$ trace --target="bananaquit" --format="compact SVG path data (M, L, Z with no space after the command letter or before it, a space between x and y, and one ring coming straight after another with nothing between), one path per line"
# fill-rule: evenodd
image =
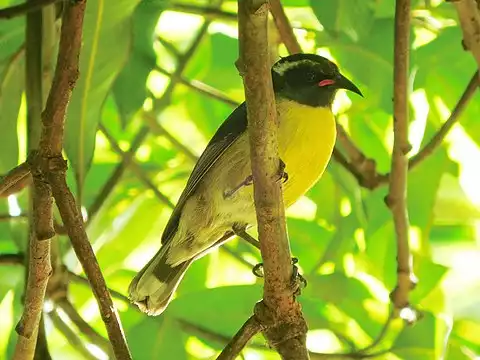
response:
M163 232L161 248L134 278L129 287L129 297L144 312L150 315L157 315L163 312L171 300L174 292L192 262L233 237L238 230L242 231L257 224L251 182L251 171L246 106L243 102L231 114L216 132L196 164ZM330 159L336 139L336 128L335 121L331 108L337 89L345 89L362 95L359 89L349 80L340 73L338 67L326 58L311 54L296 54L281 59L272 66L272 77L279 123L278 138L280 159L289 175L283 186L285 206L290 206L313 186L322 175Z

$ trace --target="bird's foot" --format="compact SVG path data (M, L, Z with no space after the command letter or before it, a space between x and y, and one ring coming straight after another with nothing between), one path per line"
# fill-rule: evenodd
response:
M289 177L287 172L285 171L286 167L285 161L284 163L281 158L280 160L279 158L280 163L279 166L277 182L283 181L281 182L283 183L287 182Z
M292 257L292 267L293 265L292 276L290 286L292 290L293 295L298 296L300 295L302 290L307 286L307 282L305 278L300 274L297 266L296 265L298 262L298 258ZM263 263L259 263L254 266L252 270L253 274L258 277L264 277L263 267Z
M301 275L297 266L296 265L298 262L298 258L292 258L292 264L293 268L292 272L291 283L290 285L294 296L299 296L301 295L301 291L307 286L307 280Z

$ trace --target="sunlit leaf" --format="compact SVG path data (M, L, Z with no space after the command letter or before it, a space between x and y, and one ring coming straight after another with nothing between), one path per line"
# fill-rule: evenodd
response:
M159 17L164 8L155 1L141 1L135 10L132 17L132 26L133 38L129 53L129 58L123 69L116 80L113 87L113 93L119 110L120 118L124 127L135 113L141 108L145 100L147 94L146 89L146 81L150 71L154 69L156 62L156 57L153 48L152 43L154 39L154 31Z
M70 103L67 117L65 137L65 150L75 172L78 188L82 189L86 174L91 164L95 143L95 135L103 104L117 75L126 61L130 46L131 28L130 17L138 1L123 0L115 3L97 0L89 3L85 14L83 38L83 44L80 59L80 71L82 75L78 81Z
M395 341L392 352L399 356L413 356L407 359L427 359L427 354L429 359L442 357L446 350L446 346L449 334L451 330L451 321L440 317L435 317L430 313L424 313L423 318L418 322L412 326L406 326Z

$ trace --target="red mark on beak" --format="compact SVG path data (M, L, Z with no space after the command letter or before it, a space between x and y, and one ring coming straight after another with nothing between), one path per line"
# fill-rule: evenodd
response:
M330 79L326 79L321 81L318 83L318 86L323 87L329 85L335 84L335 81Z

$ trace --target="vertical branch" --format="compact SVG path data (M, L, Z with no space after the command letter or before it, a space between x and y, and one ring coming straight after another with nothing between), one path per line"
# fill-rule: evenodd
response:
M45 110L42 114L42 128L39 150L29 154L29 164L34 180L34 207L38 216L35 220L36 235L39 240L49 238L54 235L51 209L53 194L74 249L90 282L117 359L131 359L130 354L118 316L107 288L99 266L86 234L82 218L75 203L73 196L66 183L66 162L62 156L64 124L67 107L78 76L78 66L82 37L83 20L86 4L86 0L64 3L61 34L56 68L51 89L47 101ZM34 250L45 257L34 256L30 261L40 261L47 258L50 267L49 249L42 248ZM32 242L33 244L46 247L49 242ZM25 325L18 328L25 333ZM28 288L34 288L32 283ZM48 274L46 270L42 274Z
M255 313L261 324L265 326L264 334L272 347L276 349L284 359L308 359L308 353L306 349L306 339L307 325L302 315L300 307L293 296L291 286L292 270L290 249L286 231L285 212L281 185L275 181L280 167L278 153L276 109L271 76L271 67L269 61L267 28L268 14L268 0L238 0L240 57L238 67L243 78L247 105L248 125L255 203L261 252L264 266L264 300L256 306Z
M403 309L409 305L409 292L412 286L411 256L409 246L409 222L406 198L407 194L408 153L411 147L408 141L408 128L409 124L408 101L409 42L410 30L410 0L396 0L395 23L394 68L394 140L391 169L389 192L386 198L386 203L392 212L397 242L397 285L391 296L396 309Z
M50 238L54 236L52 216L53 204L50 187L45 181L38 167L29 162L30 171L33 176L33 188L30 193L29 207L31 208L28 255L26 265L27 273L24 307L23 315L15 328L19 336L13 357L15 359L34 359L38 334L41 340L46 342L40 345L48 352L46 341L43 329L39 329L43 309L43 305L48 281L52 270L50 260ZM42 45L43 23L42 10L27 13L26 30L26 77L27 123L27 151L33 151L38 147L41 129L41 116L43 105L42 67Z

